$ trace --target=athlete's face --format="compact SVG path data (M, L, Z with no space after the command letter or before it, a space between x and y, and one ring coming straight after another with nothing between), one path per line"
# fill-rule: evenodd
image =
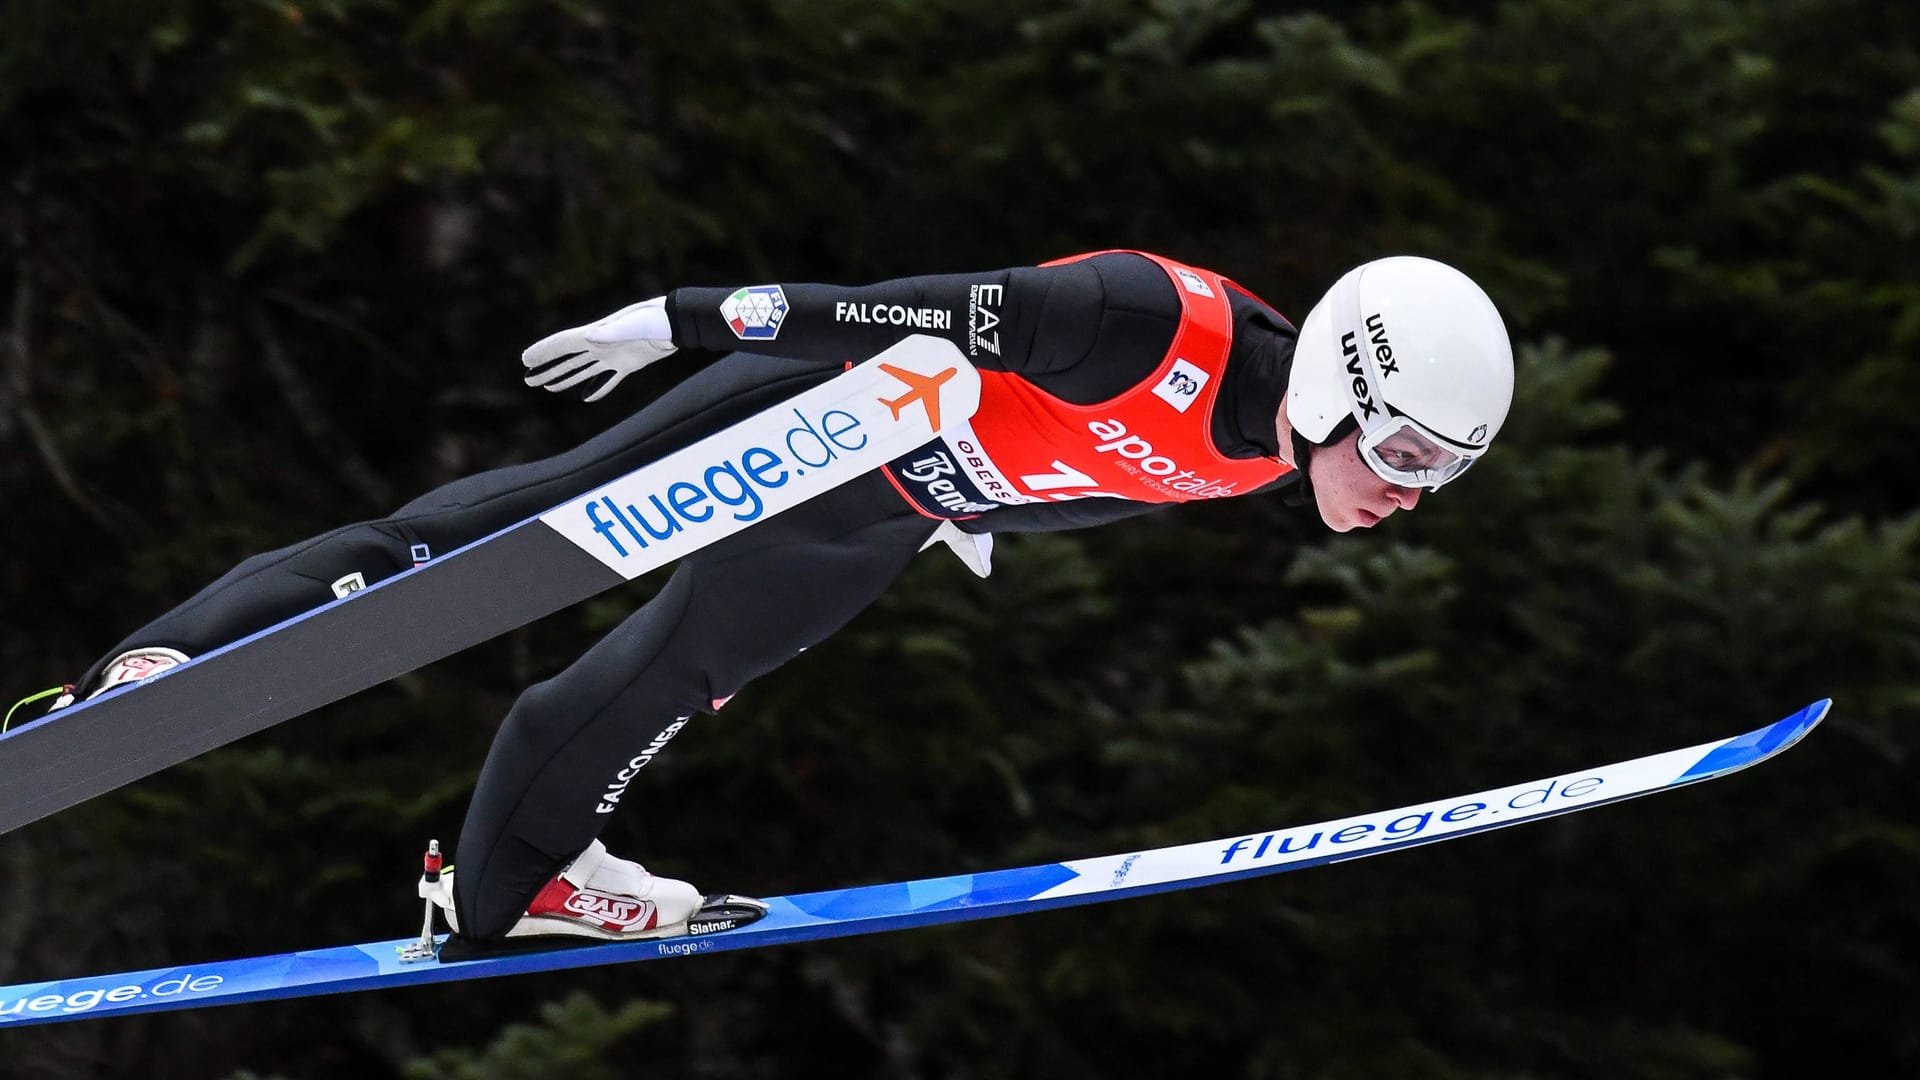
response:
M1308 469L1319 512L1327 526L1338 532L1371 527L1397 510L1411 510L1418 502L1424 489L1401 487L1382 479L1362 460L1358 447L1361 432L1356 428L1339 441L1317 449L1310 455Z

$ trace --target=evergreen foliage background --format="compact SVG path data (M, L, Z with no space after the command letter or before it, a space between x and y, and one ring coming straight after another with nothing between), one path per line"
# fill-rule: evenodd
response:
M929 554L872 611L678 740L607 840L668 874L762 895L1015 865L1299 824L1709 740L1832 695L1834 716L1808 744L1761 771L1592 814L1256 883L887 937L595 971L0 1032L0 1076L511 1078L537 1076L1733 1078L1920 1075L1919 519L1905 462L1920 404L1920 18L1903 6L1846 0L1263 4L1232 0L730 0L667 6L596 0L9 0L0 7L0 504L0 673L14 696L76 676L105 646L251 553L386 511L436 483L562 450L681 378L698 357L661 364L594 407L524 389L516 354L529 341L679 285L880 278L1031 263L1086 249L1141 246L1223 271L1298 317L1348 264L1402 250L1450 260L1489 288L1523 349L1516 408L1497 451L1464 481L1370 534L1339 537L1270 499L1198 505L1093 532L1005 538L990 581ZM648 581L0 839L0 983L174 964L406 934L421 842L452 837L493 727L520 687L558 669L650 592Z

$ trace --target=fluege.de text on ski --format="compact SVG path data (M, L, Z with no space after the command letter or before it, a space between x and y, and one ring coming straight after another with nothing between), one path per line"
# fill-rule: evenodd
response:
M1397 811L1389 821L1382 815L1354 818L1291 832L1275 832L1236 838L1221 851L1220 863L1227 866L1237 862L1326 856L1345 846L1362 847L1366 844L1403 841L1438 825L1437 834L1497 827L1499 814L1535 816L1571 809L1592 801L1606 801L1604 777L1589 775L1573 779L1557 778L1535 787L1490 793L1491 798L1446 804L1440 803Z
M685 527L705 524L724 506L734 520L745 523L759 519L766 507L758 489L776 489L788 483L790 473L801 474L805 467L824 468L845 452L857 452L868 443L859 418L842 409L830 409L814 419L794 409L795 424L785 432L778 449L759 445L748 447L738 457L705 467L695 480L676 480L643 498L645 504L604 495L584 507L591 530L603 537L621 559L629 556L629 543L637 550L668 539Z

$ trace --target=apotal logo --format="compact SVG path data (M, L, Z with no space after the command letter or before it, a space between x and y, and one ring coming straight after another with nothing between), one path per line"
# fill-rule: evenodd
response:
M1170 458L1156 453L1152 443L1138 435L1130 433L1121 421L1109 417L1105 422L1093 421L1087 424L1088 430L1104 441L1093 447L1097 453L1114 453L1126 462L1122 467L1130 471L1137 470L1152 481L1168 489L1191 493L1197 497L1222 497L1234 494L1235 482L1222 483L1219 479L1208 479L1182 467Z

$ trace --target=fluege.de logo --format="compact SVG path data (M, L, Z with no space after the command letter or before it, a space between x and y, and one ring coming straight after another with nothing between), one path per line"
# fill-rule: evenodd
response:
M932 437L947 421L963 422L978 404L978 376L950 344L926 337L912 339L779 405L689 445L540 516L540 520L614 571L631 579L811 498Z
M195 976L190 972L183 972L147 985L127 984L110 987L96 987L61 993L51 992L8 1000L0 1000L0 1024L15 1017L56 1011L69 1014L89 1011L104 1002L119 1004L137 1000L207 992L218 989L226 980L220 975Z
M1220 852L1221 866L1271 859L1288 862L1288 858L1338 854L1343 849L1408 841L1437 826L1440 832L1483 829L1498 826L1508 820L1561 812L1595 799L1606 800L1604 776L1585 776L1570 779L1560 778L1523 790L1493 793L1493 797L1391 812L1396 816L1380 815L1288 831L1236 838Z
M747 524L762 517L767 507L760 491L784 487L792 475L831 464L842 453L859 451L868 441L859 418L844 410L831 409L814 418L793 408L793 424L773 446L750 445L734 461L724 459L683 480L677 480L644 497L644 501L622 500L607 494L584 506L590 530L602 536L620 559L650 546L650 542L666 541L689 526L703 525L720 513Z

